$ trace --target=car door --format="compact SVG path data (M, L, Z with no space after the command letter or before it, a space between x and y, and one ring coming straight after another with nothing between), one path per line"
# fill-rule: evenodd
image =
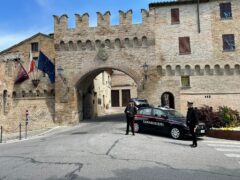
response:
M156 128L157 129L161 132L165 133L167 130L166 125L167 127L167 117L164 111L161 110L156 108L157 109L153 109L153 114L155 121L154 121Z
M142 125L144 129L148 129L151 128L150 121L150 120L152 116L152 108L146 108L138 110L137 114L135 116L135 120L136 120Z

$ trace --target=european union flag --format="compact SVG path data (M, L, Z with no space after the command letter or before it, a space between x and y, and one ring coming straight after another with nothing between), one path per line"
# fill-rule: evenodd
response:
M45 55L40 51L38 62L38 66L37 68L42 71L46 73L46 75L47 73L52 84L53 83L55 82L55 68L54 64L50 61L46 55Z

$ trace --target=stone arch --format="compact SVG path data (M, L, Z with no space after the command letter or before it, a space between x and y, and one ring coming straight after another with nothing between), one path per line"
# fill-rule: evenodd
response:
M175 104L174 95L170 92L164 92L161 96L161 106L164 106L162 107L166 106L170 108L176 109L175 108Z
M139 47L139 41L137 37L134 37L133 40L133 47Z
M26 97L26 93L23 89L22 93L22 97Z
M171 65L167 65L166 68L166 75L168 76L172 76L173 74Z
M205 65L205 69L204 67L205 71L206 76L207 75L211 75L211 70L210 65Z
M121 41L118 37L116 40L115 38L115 46L118 50L119 49L121 48Z
M148 47L148 40L146 36L143 36L142 39L142 46L144 47Z
M99 67L89 67L85 69L83 69L73 77L74 78L68 82L71 82L70 87L74 87L74 91L70 91L74 94L68 94L70 95L66 98L75 96L76 110L75 108L76 112L79 112L77 116L80 120L84 118L89 119L87 118L95 117L94 110L90 108L89 110L89 106L92 106L92 102L93 102L91 98L96 97L93 93L92 88L92 84L95 77L101 73L105 71L110 72L113 70L116 70L124 73L133 79L137 86L137 91L141 90L142 86L142 74L139 74L139 72L132 69L127 66L123 65L119 66L115 66L110 64L111 65L103 65ZM92 96L88 93L91 92ZM91 91L89 91L90 87ZM60 98L64 98L63 96ZM91 101L91 104L87 104L90 103Z
M83 41L79 40L77 42L77 50L82 50L82 42Z
M73 51L74 49L74 45L73 41L69 41L68 45L69 47L69 51Z
M17 94L14 90L12 93L12 98L16 98L17 96Z
M60 49L61 51L65 51L66 50L66 46L64 41L61 41L60 44Z
M54 97L55 95L55 90L53 89L50 90L50 95Z
M180 76L181 76L181 66L179 65L177 65L175 69L175 75Z
M89 40L87 40L86 43L86 50L92 50L93 46L92 47L92 42Z
M133 79L136 83L138 87L140 87L142 82L142 75L136 71L132 69L131 69L127 66L122 65L121 67L117 67L109 65L110 66L101 66L96 68L92 67L91 66L88 70L87 68L83 70L79 73L78 73L74 76L70 82L71 82L73 87L77 87L85 78L91 74L96 75L103 71L104 70L108 70L112 69L117 70L124 73Z
M185 75L190 76L191 74L191 69L190 65L185 65Z
M234 66L235 70L235 74L240 75L240 65L238 64L237 64Z
M195 65L195 74L198 76L202 75L201 74L201 70L200 65Z
M105 46L109 48L111 48L111 43L110 39L106 39L105 42Z
M40 95L40 91L38 90L36 90L36 96L39 97Z
M227 75L231 75L231 69L229 64L226 64L224 67L224 73Z
M127 48L131 47L130 41L129 38L125 38L124 41L125 48L126 46Z
M222 75L221 72L221 70L220 65L216 64L214 67L214 74L217 75Z
M101 46L101 40L96 40L95 42L95 46L98 48L102 47Z

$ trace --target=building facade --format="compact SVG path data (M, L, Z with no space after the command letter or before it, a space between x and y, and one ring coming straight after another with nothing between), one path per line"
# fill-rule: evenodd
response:
M147 99L152 105L166 105L186 113L186 101L194 101L196 106L210 105L214 108L224 105L240 111L240 85L239 81L240 73L240 0L200 0L198 5L194 0L153 3L149 4L149 10L142 9L142 24L132 24L132 10L125 12L119 10L119 25L110 26L110 12L102 13L97 13L98 20L97 27L89 27L89 17L87 13L80 15L76 14L76 27L68 29L68 15L54 16L54 25L53 52L55 59L55 65L56 71L60 66L63 70L63 77L67 80L63 82L61 77L56 73L54 105L54 122L62 124L67 123L77 123L83 119L85 115L94 116L93 108L86 108L86 104L95 103L99 99L85 98L96 76L101 73L116 70L123 72L133 79L136 89L134 96ZM101 103L106 106L109 101L102 98ZM144 64L148 65L147 69L143 69ZM13 89L9 89L8 93L12 93ZM5 66L6 62L1 65Z

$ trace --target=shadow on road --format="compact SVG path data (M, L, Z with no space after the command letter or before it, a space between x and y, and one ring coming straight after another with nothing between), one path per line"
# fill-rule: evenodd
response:
M82 123L86 122L89 123L93 122L91 123L100 122L125 122L125 114L123 113L119 114L109 115L100 116L92 119L85 119L80 122L84 122Z

